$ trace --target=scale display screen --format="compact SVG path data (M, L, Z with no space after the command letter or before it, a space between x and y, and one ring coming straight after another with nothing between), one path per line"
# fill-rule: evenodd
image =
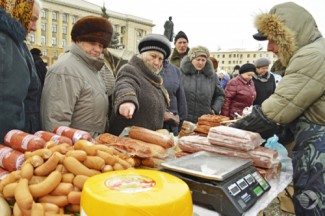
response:
M236 195L241 191L236 184L233 184L228 187L228 188L231 194L234 196Z

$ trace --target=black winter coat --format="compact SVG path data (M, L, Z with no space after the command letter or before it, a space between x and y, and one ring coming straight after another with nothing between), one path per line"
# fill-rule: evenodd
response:
M199 117L205 114L212 114L213 109L215 114L219 114L222 106L224 102L225 95L224 91L220 85L219 80L214 70L212 62L209 60L207 61L205 66L202 71L197 71L194 66L191 62L188 56L185 56L181 62L181 69L188 110L188 114L186 120L195 123L197 122Z

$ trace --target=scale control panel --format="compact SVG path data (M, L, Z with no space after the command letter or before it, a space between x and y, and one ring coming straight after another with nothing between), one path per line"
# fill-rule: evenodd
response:
M255 171L247 173L241 176L236 176L238 177L231 180L233 181L229 181L229 185L227 187L228 192L231 197L231 199L237 203L238 207L243 208L241 209L246 209L254 203L255 203L258 198L266 191L270 189L270 186L266 180L255 170Z

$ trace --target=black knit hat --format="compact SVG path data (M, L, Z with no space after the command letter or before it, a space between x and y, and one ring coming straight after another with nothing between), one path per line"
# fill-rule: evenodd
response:
M176 35L174 41L175 44L179 38L183 38L186 39L187 43L188 41L187 35L182 31L179 31Z
M254 64L249 63L245 63L247 64L242 65L239 70L239 74L242 74L248 72L254 72L254 73L256 72L256 68Z
M113 28L111 23L106 19L102 17L92 16L87 16L78 20L74 25L71 32L71 37L73 42L83 41L92 42L98 42L102 44L104 48L108 47L109 43L110 44L113 33Z
M138 47L139 53L142 53L146 51L153 50L161 52L164 56L164 59L167 59L169 56L171 52L170 42L169 41L164 35L156 34L148 34L139 41Z

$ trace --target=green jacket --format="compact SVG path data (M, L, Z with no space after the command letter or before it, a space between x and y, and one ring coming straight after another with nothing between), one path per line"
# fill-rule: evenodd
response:
M271 39L278 45L279 51L279 59L286 68L283 78L272 95L262 103L262 111L268 118L277 123L284 124L289 124L299 117L304 116L310 121L317 124L325 125L325 41L318 29L314 18L303 8L291 2L276 5L271 9L269 13L257 16L255 23L257 29L270 39Z

